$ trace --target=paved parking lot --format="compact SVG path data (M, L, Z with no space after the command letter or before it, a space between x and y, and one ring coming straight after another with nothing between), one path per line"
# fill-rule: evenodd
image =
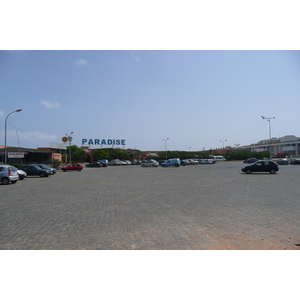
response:
M125 166L91 169L86 168L81 172L60 172L48 178L31 177L8 186L0 185L0 249L174 249L300 249L300 187L299 182L300 166L280 166L279 172L275 175L254 173L249 175L241 173L242 162L220 162L214 165L187 166L176 168L142 168L138 166Z

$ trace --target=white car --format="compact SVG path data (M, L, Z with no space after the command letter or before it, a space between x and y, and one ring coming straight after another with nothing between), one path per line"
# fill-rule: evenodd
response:
M26 176L27 178L27 173L25 171L18 169L17 168L17 172L20 180L23 180Z
M159 164L156 160L150 159L152 160L143 161L141 165L141 167L158 167L159 165Z

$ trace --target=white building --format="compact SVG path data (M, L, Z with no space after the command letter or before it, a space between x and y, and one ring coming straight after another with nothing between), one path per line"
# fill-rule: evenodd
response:
M269 139L265 140L263 140L255 144L252 144L248 146L244 146L244 148L250 148L252 152L256 152L269 151L271 145L271 154L274 155L278 153L285 153L287 157L300 157L300 138L293 135L286 135L286 136L279 138L272 138L271 141Z

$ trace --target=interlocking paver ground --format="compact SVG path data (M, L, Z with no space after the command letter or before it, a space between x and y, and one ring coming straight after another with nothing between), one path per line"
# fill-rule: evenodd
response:
M30 177L13 185L0 186L0 249L104 249L108 250L119 249L137 250L142 249L246 249L300 249L296 244L300 244L300 187L299 182L300 166L281 166L278 174L241 174L242 162L221 162L214 165L187 166L178 168L142 168L138 166L125 166L94 169L85 169L81 172L60 172L48 178L38 178Z

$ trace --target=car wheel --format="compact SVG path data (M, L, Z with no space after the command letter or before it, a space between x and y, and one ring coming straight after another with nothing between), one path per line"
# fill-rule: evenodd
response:
M156 167L155 163L154 165L153 163L152 167Z
M45 173L40 173L40 177L45 177Z
M271 174L275 174L277 172L273 169L271 169L270 172Z
M19 177L20 180L24 180L24 177Z
M9 179L7 178L3 178L1 181L3 185L8 185L9 183Z
M66 172L68 170L64 169L63 168L63 172Z
M247 174L251 174L251 170L248 169L246 172Z
M81 171L83 169L78 169L78 171Z

